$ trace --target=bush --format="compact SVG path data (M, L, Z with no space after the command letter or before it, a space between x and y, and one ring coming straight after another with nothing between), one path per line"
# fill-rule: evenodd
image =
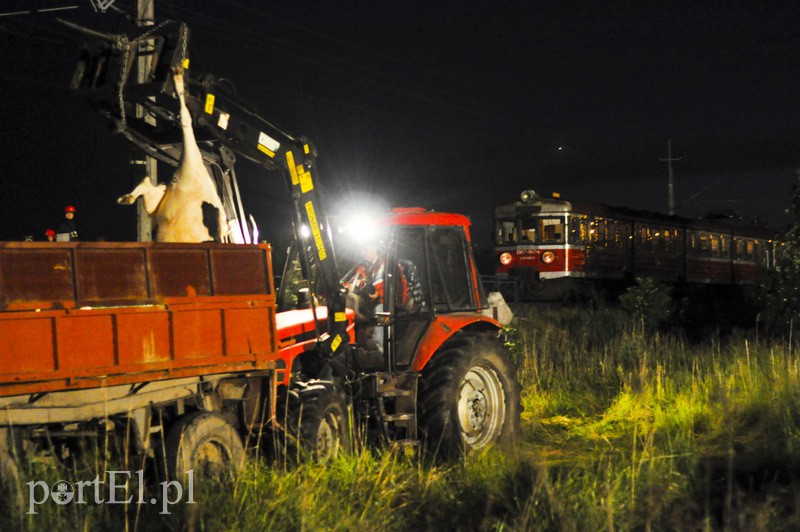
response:
M630 286L620 298L623 309L633 317L642 320L648 329L653 329L665 323L672 313L673 305L670 290L652 279L639 277L635 286Z

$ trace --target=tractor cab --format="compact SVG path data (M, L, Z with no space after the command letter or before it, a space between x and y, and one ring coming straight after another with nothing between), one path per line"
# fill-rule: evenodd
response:
M364 363L370 370L401 371L410 369L419 357L418 346L437 318L447 320L447 316L468 313L474 318L477 310L486 307L486 299L481 286L470 248L469 219L461 215L432 212L421 208L392 209L373 222L340 223L334 222L333 227L338 254L337 259L345 272L341 280L348 291L348 306L356 312L356 345L362 352Z

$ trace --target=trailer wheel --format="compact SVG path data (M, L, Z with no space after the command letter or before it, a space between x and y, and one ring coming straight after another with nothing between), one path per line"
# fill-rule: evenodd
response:
M515 370L504 347L499 340L481 335L459 334L446 342L423 369L418 400L419 425L427 450L445 456L453 456L480 449L492 444L512 441L518 429L521 408L519 387L515 377Z
M197 412L184 416L170 429L165 446L169 479L184 480L186 471L193 470L195 477L227 478L236 474L243 464L245 453L241 439L235 428L224 418L216 414L205 412Z
M332 389L302 395L290 401L287 411L286 424L292 451L296 452L300 458L309 458L318 462L326 462L339 455L350 451L352 447L349 414L345 401L341 394Z

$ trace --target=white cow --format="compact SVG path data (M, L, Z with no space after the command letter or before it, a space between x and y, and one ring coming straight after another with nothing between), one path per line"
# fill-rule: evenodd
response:
M142 195L146 212L151 216L156 227L156 242L201 242L215 240L224 241L229 231L226 215L215 185L205 166L193 132L191 117L185 102L184 93L185 89L182 71L172 75L180 104L180 116L183 139L183 148L179 165L170 183L153 186L148 176L131 192L117 199L118 204L132 205L138 197ZM218 233L213 236L203 222L203 203L217 209Z

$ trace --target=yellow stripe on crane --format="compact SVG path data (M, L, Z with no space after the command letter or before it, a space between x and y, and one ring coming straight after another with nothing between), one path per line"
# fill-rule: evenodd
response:
M211 115L213 114L215 102L215 95L211 93L207 94L204 109L205 113Z
M320 261L323 261L327 258L327 254L325 250L323 241L317 220L313 204L310 200L305 205L305 207L310 225L314 241L317 248Z
M334 339L332 340L331 345L331 352L335 352L341 344L342 343L342 339L340 335L336 335Z
M299 174L299 178L301 190L302 193L306 193L313 189L313 183L311 173L306 171Z
M289 149L286 153L286 157L288 169L289 169L292 181L292 185L297 186L299 183L299 181L295 164L293 154Z

